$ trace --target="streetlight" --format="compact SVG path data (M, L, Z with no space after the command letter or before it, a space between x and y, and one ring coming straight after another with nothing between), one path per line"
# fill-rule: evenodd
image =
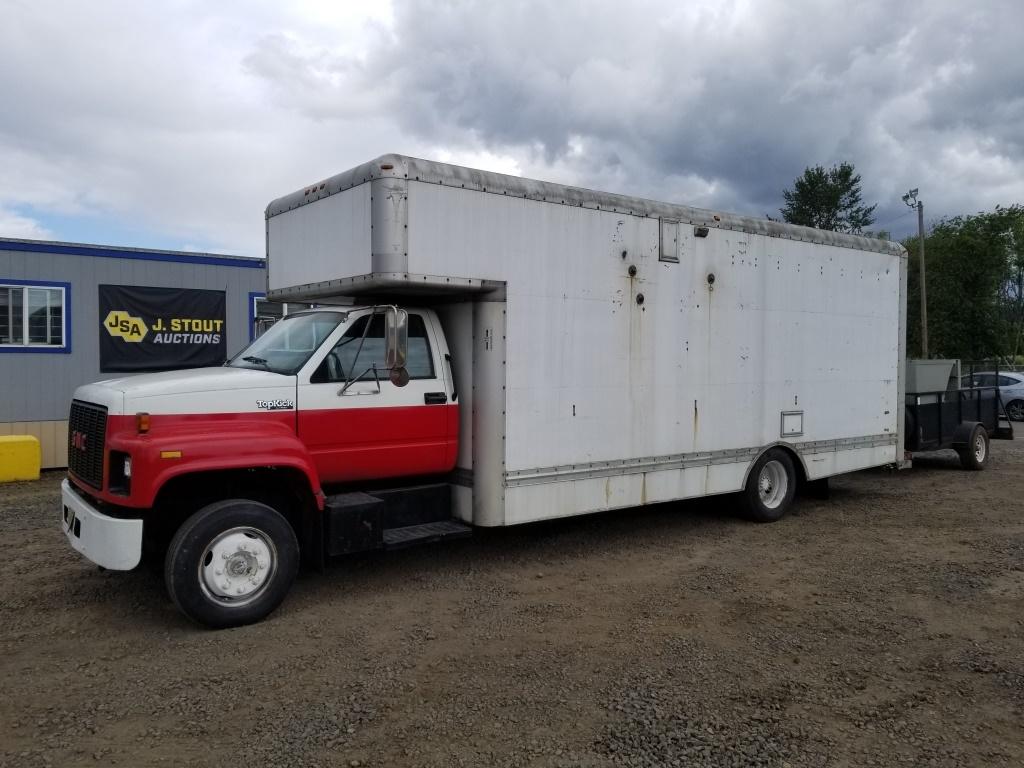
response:
M921 334L922 358L929 359L928 349L926 293L924 239L923 212L923 202L917 200L919 191L916 187L902 196L902 200L908 207L917 209L918 217L919 241L920 302L921 306Z

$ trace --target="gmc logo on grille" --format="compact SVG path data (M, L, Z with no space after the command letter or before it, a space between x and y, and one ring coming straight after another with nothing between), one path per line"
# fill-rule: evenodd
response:
M73 447L81 451L86 451L87 441L87 434L76 430L72 432L71 441Z

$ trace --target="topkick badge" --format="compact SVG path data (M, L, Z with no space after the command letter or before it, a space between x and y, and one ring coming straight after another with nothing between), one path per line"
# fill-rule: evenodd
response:
M225 316L225 293L221 291L131 286L99 285L100 347L101 372L128 372L155 371L219 365L226 359Z

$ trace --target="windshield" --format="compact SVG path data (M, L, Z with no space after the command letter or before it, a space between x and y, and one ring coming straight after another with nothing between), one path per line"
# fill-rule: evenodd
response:
M313 312L286 316L272 326L227 364L232 367L249 368L269 371L294 376L323 342L348 315L344 312Z

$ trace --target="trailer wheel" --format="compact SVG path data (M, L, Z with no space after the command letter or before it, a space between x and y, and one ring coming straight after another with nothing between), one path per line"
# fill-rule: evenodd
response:
M1005 408L1006 414L1011 421L1024 421L1024 400L1015 400L1007 404Z
M213 503L202 508L183 523L174 536L167 551L164 572L167 591L178 608L193 620L213 628L224 628L253 623L266 617L283 601L297 573L299 561L299 548L294 531L282 515L267 505L250 500L232 499Z
M796 474L790 455L783 450L773 449L764 453L754 464L749 474L746 486L741 496L744 515L755 522L773 522L783 518L791 505L796 491Z
M989 439L987 431L982 425L978 424L972 430L967 444L957 450L962 467L969 470L982 470L987 463L989 456Z

